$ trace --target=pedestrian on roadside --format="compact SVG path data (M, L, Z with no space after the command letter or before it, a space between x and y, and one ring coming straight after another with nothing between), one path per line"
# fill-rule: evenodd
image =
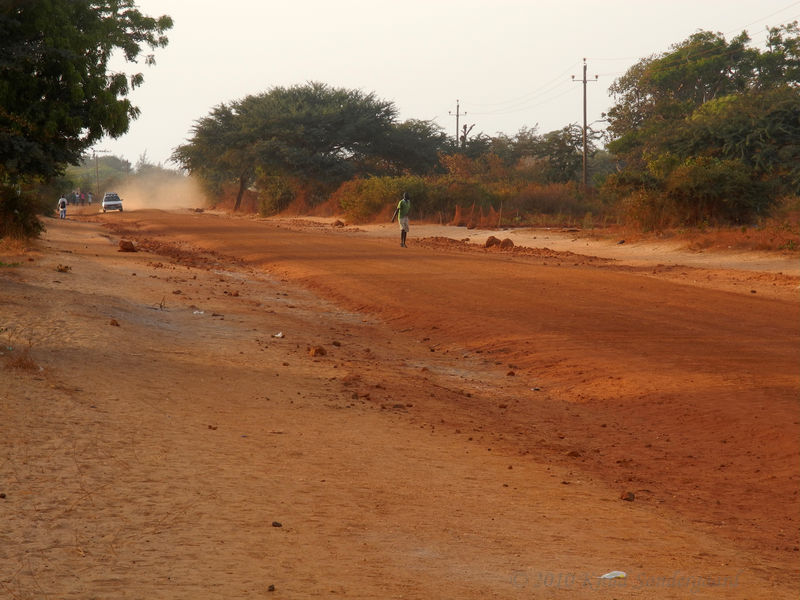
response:
M58 207L60 219L66 219L67 201L63 194L58 201Z
M393 223L396 217L400 226L401 234L401 241L400 246L406 248L406 240L409 229L409 221L408 216L410 209L410 197L407 192L404 192L391 219Z

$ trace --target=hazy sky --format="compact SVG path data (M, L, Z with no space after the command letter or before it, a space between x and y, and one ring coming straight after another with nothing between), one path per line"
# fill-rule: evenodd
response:
M596 121L611 105L607 87L641 58L666 51L700 29L719 32L729 39L747 29L754 45L763 50L767 27L800 20L800 1L776 0L254 0L138 0L140 11L151 16L169 14L175 21L167 48L157 49L155 67L133 65L144 73L145 81L130 97L142 112L125 136L95 146L135 163L145 151L150 163L166 163L174 147L188 140L193 122L209 113L213 106L271 89L314 81L370 93L396 104L400 120L411 118L436 121L452 137L455 133L456 100L460 100L461 124L475 125L472 133L515 135L522 127L535 127L543 134L574 122L582 124L582 84L571 81L582 79L582 59L587 58L589 79L599 74L599 81L588 84L588 122Z

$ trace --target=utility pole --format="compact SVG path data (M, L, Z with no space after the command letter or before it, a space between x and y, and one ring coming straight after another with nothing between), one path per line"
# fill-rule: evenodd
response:
M96 197L99 201L101 198L99 192L100 188L99 187L99 173L98 160L97 153L108 153L108 150L93 150L93 156L95 164L96 176Z
M583 83L583 130L582 134L583 150L583 155L582 176L584 190L587 186L587 83L598 80L599 76L595 74L595 80L587 80L587 69L586 58L583 58L583 79L578 81ZM575 77L573 74L572 78L575 82Z
M455 131L456 131L455 137L456 147L460 146L459 145L459 116L468 114L466 112L460 113L459 99L457 100L456 110L454 114L452 111L448 111L448 114L453 115L453 113L456 118L456 127Z

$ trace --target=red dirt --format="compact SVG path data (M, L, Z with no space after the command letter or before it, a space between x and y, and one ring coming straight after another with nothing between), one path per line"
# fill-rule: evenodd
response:
M618 261L543 248L490 249L437 237L411 241L404 251L395 240L306 222L235 219L206 214L141 211L89 218L112 228L106 241L95 223L56 222L32 264L0 271L0 306L10 307L5 333L31 334L31 356L43 366L41 374L17 370L0 385L9 431L3 442L4 520L12 525L2 544L0 586L11 597L262 597L273 584L275 597L544 598L797 598L800 455L800 311L794 274ZM133 239L141 252L122 255L113 252L118 238ZM628 579L606 582L595 577L616 569L628 572ZM47 266L69 260L72 274L51 273Z

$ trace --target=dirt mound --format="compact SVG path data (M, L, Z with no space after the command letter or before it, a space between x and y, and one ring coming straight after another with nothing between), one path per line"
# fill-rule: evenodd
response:
M514 244L511 240L501 240L493 236L484 245L471 243L469 239L456 240L451 238L437 236L418 239L414 244L427 248L439 250L450 250L466 252L494 252L499 251L512 253L517 255L557 261L574 265L581 264L609 264L614 260L580 254L569 251L558 251L547 248L532 248Z

